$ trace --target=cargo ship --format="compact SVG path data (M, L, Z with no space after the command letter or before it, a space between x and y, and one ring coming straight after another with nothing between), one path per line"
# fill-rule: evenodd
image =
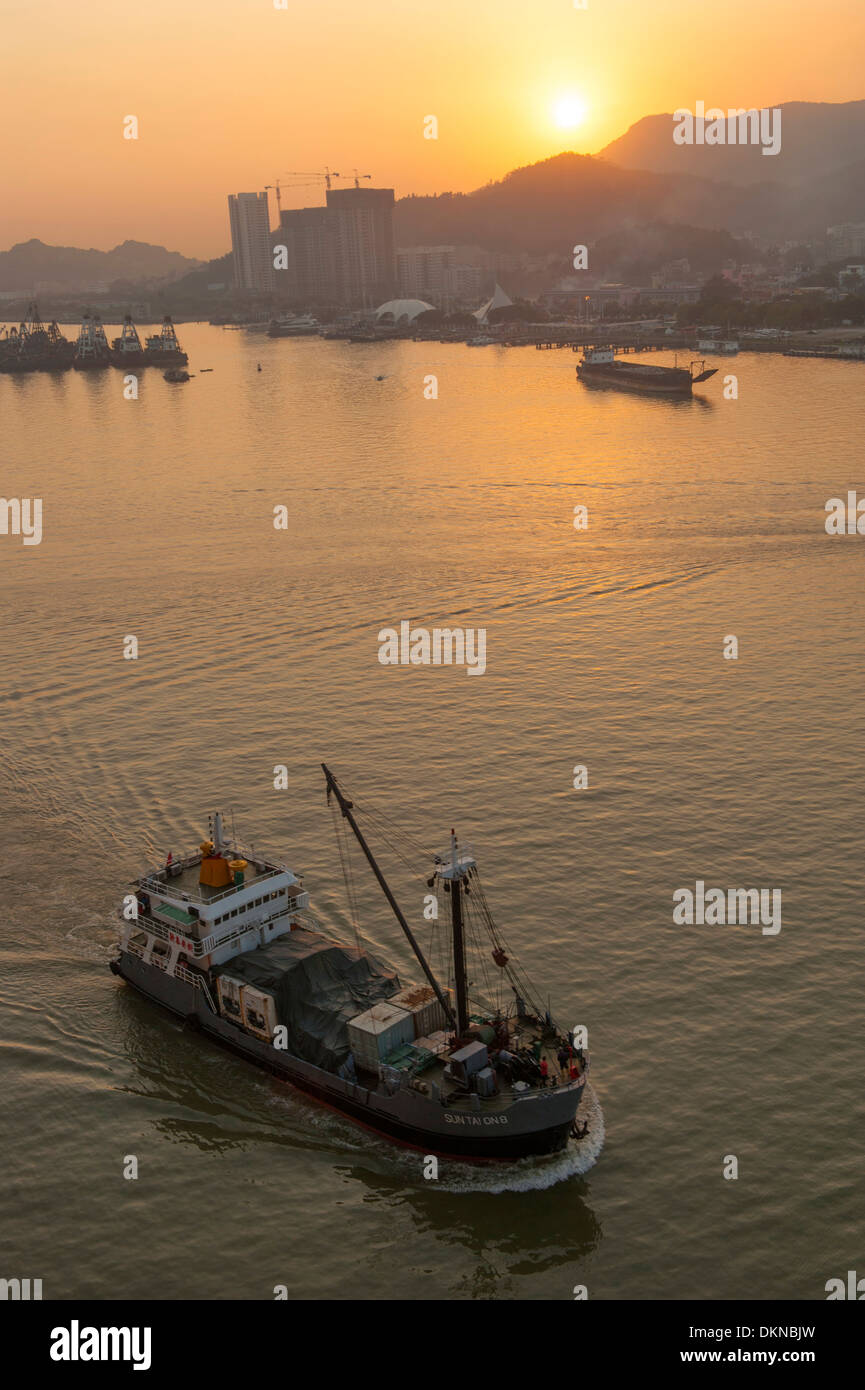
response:
M617 359L613 347L593 347L586 349L576 371L578 379L589 385L606 386L638 392L688 397L692 395L693 385L706 381L717 372L717 368L706 369L704 362L691 362L688 368L658 366L653 364L625 362Z
M145 351L142 347L138 333L131 316L127 314L124 318L120 335L113 340L109 354L112 365L122 368L146 364L147 359Z
M7 335L5 331L0 332L0 372L15 374L30 372L63 370L71 365L75 348L62 334L55 320L46 327L42 322L35 302L31 302L28 306L25 318L18 328L13 327Z
M345 871L349 826L410 946L424 980L404 981L366 949L334 939L311 913L303 880L286 865L229 839L220 813L210 816L208 837L193 851L139 877L124 900L119 951L109 965L113 973L211 1039L267 1070L371 1130L423 1152L474 1160L508 1160L557 1152L578 1136L574 1120L588 1080L589 1058L581 1035L560 1030L506 950L481 887L476 859L452 831L447 852L432 859L426 899L448 972L439 980L391 890L358 823L354 806L329 768L322 764ZM468 961L484 946L471 977L485 982L483 998L469 982Z
M145 361L150 364L167 366L172 365L187 365L189 356L181 347L176 335L176 331L170 316L165 315L160 332L148 336L145 341Z
M75 345L72 367L78 371L86 371L101 370L109 365L110 357L110 350L102 322L98 315L84 313L78 338Z

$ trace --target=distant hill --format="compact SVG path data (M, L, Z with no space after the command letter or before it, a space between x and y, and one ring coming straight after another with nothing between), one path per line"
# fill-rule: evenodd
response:
M570 247L593 240L628 225L661 221L720 227L725 224L718 214L719 188L707 180L621 169L604 159L568 152L510 172L502 179L470 193L405 198L398 201L395 212L395 236L398 245L472 243L500 251L567 254Z
M109 285L119 281L129 284L173 279L200 266L201 262L147 243L129 240L106 252L48 245L37 239L31 239L0 253L0 291L28 293L40 282L61 286L71 291L97 283Z
M837 104L800 102L780 103L781 116L781 149L777 155L764 156L759 146L734 146L676 145L673 140L674 121L672 112L644 117L600 152L600 157L609 160L621 168L671 174L681 174L745 185L766 181L796 183L840 169L859 160L865 148L865 100Z
M861 119L865 137L865 101L834 107L791 104L783 110L821 112L823 135L847 131L840 143L818 150L814 130L798 146L793 139L786 166L779 163L787 152L787 131L783 125L782 153L766 159L757 152L759 181L722 178L716 154L748 157L755 152L738 148L673 146L671 137L672 117L651 117L631 129L643 131L647 159L652 148L660 163L684 152L683 167L677 172L625 167L613 162L609 152L617 147L621 156L627 136L609 148L603 157L566 153L520 168L472 193L403 198L395 206L396 245L475 244L492 251L567 256L570 247L651 225L727 232L737 237L748 231L772 240L819 239L828 225L845 221L865 221L865 162L860 135L853 141L851 131ZM658 122L663 122L664 136L661 149ZM671 256L690 254L680 246Z

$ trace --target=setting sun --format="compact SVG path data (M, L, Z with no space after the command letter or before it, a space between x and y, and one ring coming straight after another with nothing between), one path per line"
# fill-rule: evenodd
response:
M562 95L556 100L553 110L553 117L558 129L571 129L581 124L586 114L586 106L584 102L578 95L572 93Z

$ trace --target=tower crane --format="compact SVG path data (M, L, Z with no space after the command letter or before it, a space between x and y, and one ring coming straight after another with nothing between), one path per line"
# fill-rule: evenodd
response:
M307 178L315 180L324 178L327 188L330 189L332 185L331 182L332 178L340 177L338 174L332 173L328 167L325 167L324 171L288 171L289 175L293 177ZM307 186L305 185L295 185L298 186Z
M336 171L331 171L327 166L323 171L288 171L289 176L293 177L317 180L323 178L329 191L332 186L332 180L353 178L355 188L359 188L361 179L371 180L372 175L367 173L360 174L355 167L350 174L344 175ZM292 186L299 187L308 185L301 184Z
M278 215L281 210L281 188L280 179L278 178L273 182L275 183L265 185L265 191L271 190L275 191L278 210Z
M372 176L371 174L359 174L357 168L353 168L352 172L355 188L359 188L360 184L360 179L364 179L371 180ZM348 179L349 175L342 175L335 172L334 177L339 178L344 177Z

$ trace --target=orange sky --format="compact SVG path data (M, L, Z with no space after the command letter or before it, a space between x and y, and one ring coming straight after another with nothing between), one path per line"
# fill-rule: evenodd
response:
M0 0L0 85L4 126L0 143L0 250L34 235L50 243L108 248L127 237L156 242L191 255L212 256L229 249L226 193L262 187L287 171L361 168L378 184L405 193L471 189L515 167L569 148L594 153L643 115L695 104L761 107L791 100L845 101L865 97L865 0L588 0L588 10L574 9L573 0L289 0L283 11L262 0ZM587 108L584 122L570 131L558 128L552 113L558 97L574 93ZM283 206L321 203L324 194L314 185L284 197ZM434 113L440 122L438 141L422 139L423 117ZM122 139L122 121L130 113L140 120L139 140Z

